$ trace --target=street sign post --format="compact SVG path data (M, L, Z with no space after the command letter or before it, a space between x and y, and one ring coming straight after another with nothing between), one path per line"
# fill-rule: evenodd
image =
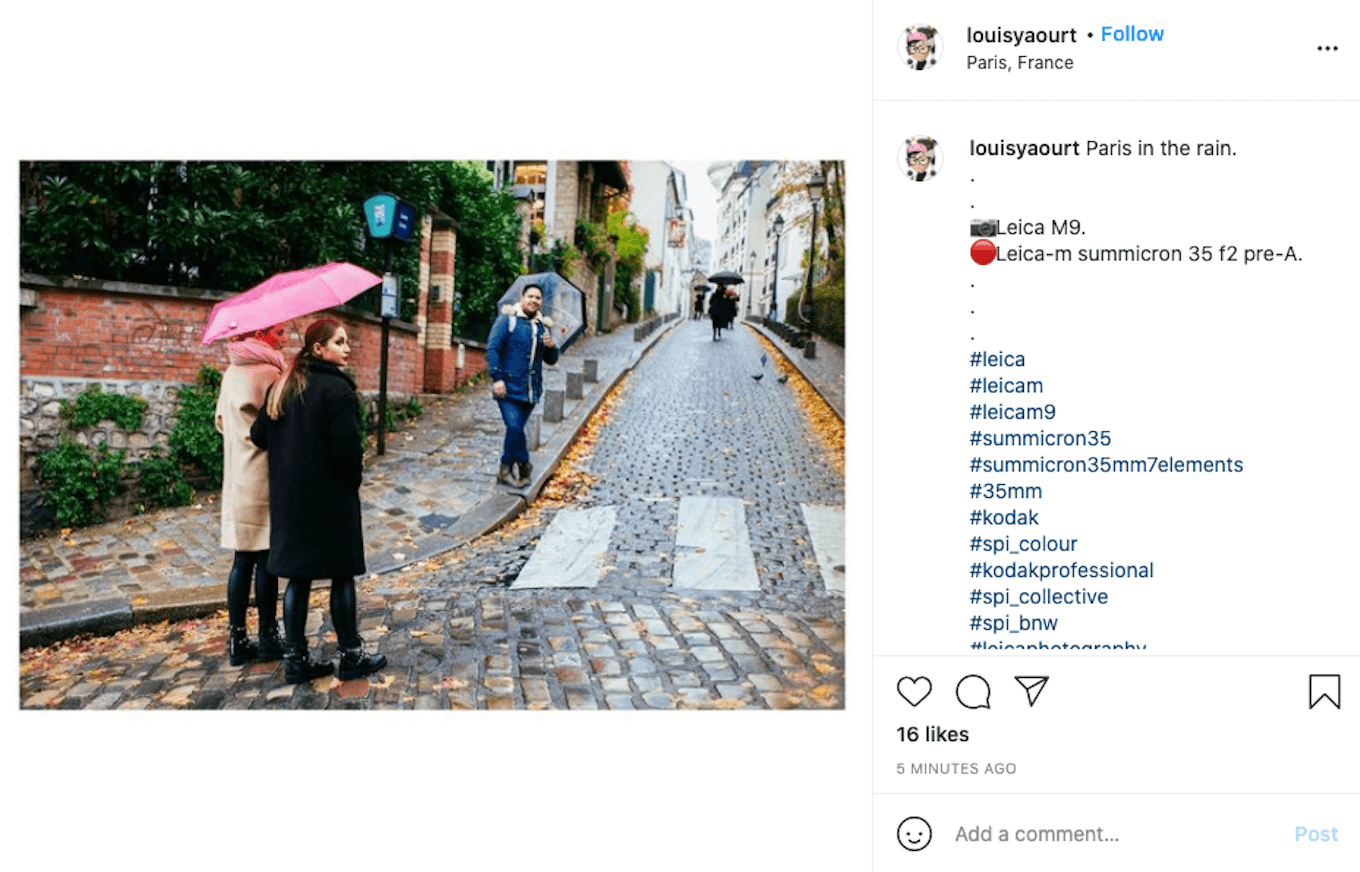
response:
M377 454L385 454L387 397L387 380L390 326L391 318L399 316L400 286L399 277L392 273L393 241L409 241L415 225L415 207L390 193L380 193L367 199L362 206L370 236L375 239L386 239L388 248L388 267L383 279L380 309L382 323L379 402L378 407Z

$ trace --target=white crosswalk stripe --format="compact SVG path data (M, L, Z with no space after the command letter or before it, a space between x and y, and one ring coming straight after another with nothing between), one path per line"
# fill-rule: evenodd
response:
M812 541L826 591L844 594L845 586L844 507L838 507L802 504L802 513Z
M737 498L688 496L679 499L671 586L676 589L759 591L760 585L743 503ZM527 563L509 587L514 588L595 588L608 570L608 550L617 525L619 507L611 505L585 509L563 509L556 514ZM845 594L844 507L801 504L801 511L826 592Z
M595 587L603 574L607 550L617 519L617 506L602 506L583 510L564 509L558 512L540 540L539 544L519 575L509 587L513 588L556 588Z
M722 497L682 497L680 501L672 586L676 588L711 590L760 590L760 585L752 552L744 507L739 499Z

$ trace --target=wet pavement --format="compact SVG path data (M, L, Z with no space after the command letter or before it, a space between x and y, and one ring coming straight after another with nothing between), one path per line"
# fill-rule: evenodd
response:
M556 367L544 367L545 389L564 389L568 371L580 372L584 359L598 360L598 381L584 384L583 398L565 400L563 420L555 424L542 423L539 405L540 437L534 480L524 494L494 483L503 432L499 412L485 384L448 396L422 396L424 411L416 423L388 436L383 456L368 455L361 495L368 574L388 572L470 541L514 517L539 490L578 429L608 391L665 334L665 326L640 342L634 342L629 328L573 343ZM141 623L205 614L224 606L225 582L233 554L220 546L220 512L215 491L188 507L158 510L144 515L20 542L19 564L21 645L39 644L79 633L107 632Z
M838 708L844 697L843 466L798 391L843 397L843 364L822 349L814 362L775 339L763 345L755 328L742 325L714 343L707 323L677 321L637 343L628 329L573 346L546 379L551 389L587 356L599 360L601 379L568 405L562 425L544 425L528 497L539 493L556 463L568 457L561 475L528 510L520 495L492 484L502 429L486 390L429 400L418 426L388 436L388 453L370 463L362 492L370 573L360 580L360 628L369 649L388 656L389 667L366 679L285 685L279 663L228 666L221 596L231 554L217 546L217 514L211 502L21 544L21 634L30 642L86 634L21 656L21 705L26 708L289 708L546 709ZM553 529L570 521L574 532L559 541L593 541L598 552L572 558L553 552L539 562L577 561L571 587L539 586L526 569ZM316 583L307 634L318 657L335 654L324 583ZM750 582L736 583L743 564L752 565Z

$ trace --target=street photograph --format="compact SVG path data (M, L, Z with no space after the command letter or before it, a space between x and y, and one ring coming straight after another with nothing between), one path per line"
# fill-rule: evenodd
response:
M444 161L19 161L19 708L23 711L845 711L846 691L845 419L846 175L843 160L473 160Z

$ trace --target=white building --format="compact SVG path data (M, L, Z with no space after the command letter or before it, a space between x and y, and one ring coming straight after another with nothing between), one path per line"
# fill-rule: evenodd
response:
M777 320L786 320L788 299L804 287L807 275L804 263L809 247L812 211L806 192L806 181L816 167L808 162L763 162L745 161L711 165L708 176L719 193L718 235L713 270L730 270L742 274L746 281L741 287L742 314L769 315L773 311ZM819 246L825 248L825 227L818 227ZM776 234L776 218L783 218L782 231Z
M660 314L688 312L690 279L694 269L690 246L694 238L693 215L687 204L688 192L685 173L668 163L657 161L631 161L629 165L632 190L629 209L650 234L645 262L646 270L642 292L643 308Z
M606 221L611 201L627 197L630 189L627 163L620 161L575 161L517 160L513 161L488 161L486 166L493 173L496 189L509 189L520 202L521 245L541 256L550 253L553 243L573 243L578 235L578 223L584 221L599 225ZM583 256L565 274L584 294L583 319L587 332L592 334L617 322L623 316L614 301L614 257L603 255L593 261ZM542 225L542 236L536 240L535 225Z

